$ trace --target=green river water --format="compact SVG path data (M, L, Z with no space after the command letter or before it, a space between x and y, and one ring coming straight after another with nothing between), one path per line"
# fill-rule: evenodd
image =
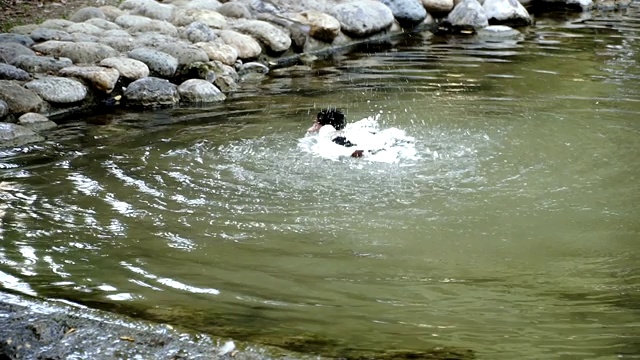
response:
M67 301L187 327L206 333L336 357L352 351L421 350L442 346L473 350L477 359L640 359L640 5L636 2L626 11L571 18L543 17L517 41L490 42L471 38L411 34L387 45L339 55L305 69L275 72L213 107L120 112L69 121L51 134L46 143L19 149L4 149L0 155L0 288ZM330 161L299 150L298 143L318 109L331 105L344 108L350 121L379 113L384 126L401 128L415 138L419 158L388 164L356 159Z

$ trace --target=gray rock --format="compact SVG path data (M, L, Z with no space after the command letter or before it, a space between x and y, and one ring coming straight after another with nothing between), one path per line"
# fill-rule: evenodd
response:
M128 58L117 58L108 58L101 61L100 64L102 66L116 69L120 74L120 76L131 80L135 80L149 76L150 72L148 66L144 63L140 61L134 59Z
M29 36L21 34L7 33L1 33L0 36L0 43L4 43L8 42L17 43L26 47L30 47L35 42Z
M0 80L12 80L25 81L30 79L30 74L22 69L16 67L16 66L3 63L0 63Z
M25 84L25 87L34 91L42 98L48 102L60 104L66 104L78 102L84 100L88 94L87 89L83 84L76 80L62 77L44 77L44 78L33 80Z
M177 59L179 65L184 65L196 62L205 62L209 61L208 55L201 49L194 45L181 42L175 42L171 43L166 43L157 47L158 50L168 54L172 56Z
M126 0L120 4L119 8L122 10L129 10L129 13L135 15L139 15L154 19L167 21L171 19L175 8L175 5L165 4L161 4L153 0Z
M447 14L453 9L454 5L454 0L422 0L423 6L429 14Z
M174 37L162 34L152 33L144 33L140 34L136 34L135 41L137 45L136 47L143 47L156 48L163 44L175 42L179 42L182 41Z
M277 53L283 52L290 48L291 44L291 39L288 34L276 26L264 21L258 20L252 20L238 19L233 25L233 29L235 30L249 35L261 42L270 50Z
M0 43L0 62L8 63L12 63L15 58L21 55L25 55L36 56L35 52L28 48L18 43L10 42L5 43Z
M40 27L39 25L35 24L26 24L28 25L23 25L15 26L10 29L11 33L22 35L26 35L29 36L31 32L35 30Z
M12 64L30 73L56 73L63 68L72 65L73 63L69 58L54 58L45 56L27 55L22 55L17 57L13 60Z
M213 42L199 42L194 45L198 47L204 51L207 55L210 60L217 60L227 65L233 65L238 58L238 54L237 50L233 47L229 45L223 43Z
M195 103L207 103L220 101L224 101L226 97L218 88L206 80L196 79L189 79L178 86L178 91L181 101Z
M118 25L112 22L105 19L95 18L91 18L93 19L86 20L85 23L88 24L95 26L103 30L118 30L122 28ZM101 34L104 35L104 32Z
M9 107L7 103L5 101L1 100L0 101L0 120L4 119L9 113Z
M499 24L515 26L526 26L532 24L532 19L525 7L516 0L485 0L483 7L490 24Z
M224 43L235 48L237 52L240 59L253 59L257 57L261 54L262 50L261 46L255 39L250 36L242 34L232 30L221 30L216 33L224 42Z
M71 34L72 40L70 41L75 42L94 43L99 41L100 39L98 36L81 33L76 32Z
M17 147L25 145L30 143L44 141L44 138L33 131L27 128L20 125L8 123L0 123L0 147L4 148L11 147Z
M47 28L39 28L31 32L31 38L36 42L40 42L52 40L65 41L69 41L73 40L70 34L64 30L51 29Z
M152 74L164 77L170 77L174 76L178 67L178 60L174 57L166 53L160 51L147 48L136 48L128 53L128 56L133 59L138 60L147 65Z
M223 4L215 10L222 15L229 18L233 18L252 19L252 15L249 8L246 4L239 2L228 2Z
M57 57L65 57L70 59L75 63L84 63L91 64L96 63L106 58L115 56L119 53L111 47L103 44L91 42L80 42L76 43L72 42L48 41L43 43L37 44L32 47L35 50L46 55Z
M141 26L152 22L152 19L142 16L125 13L125 14L117 17L113 22L123 28L129 28L135 26Z
M104 13L101 9L94 7L86 7L78 10L71 16L69 20L73 22L83 22L90 19L107 19Z
M100 9L105 15L107 20L114 22L116 18L126 13L125 11L117 8L118 7L108 5L106 6L101 6Z
M309 35L314 38L330 43L339 35L341 27L339 21L333 17L325 13L313 10L290 14L289 18L302 24L309 26Z
M216 10L222 5L220 1L214 0L192 0L188 2L187 2L184 7L186 8L195 9L199 9Z
M132 26L127 29L130 33L134 34L139 33L151 33L162 34L173 37L178 37L178 31L176 27L170 23L166 21L156 20L150 20L150 22L143 24L136 25Z
M76 77L84 80L92 85L92 87L107 94L112 92L120 76L120 74L117 69L97 66L70 66L60 70L59 74L63 76L72 77Z
M477 0L464 0L464 1L456 5L452 11L450 12L444 22L456 30L478 30L488 26L488 19L484 10L484 9Z
M238 71L238 75L241 76L251 73L265 74L269 73L269 68L265 65L261 63L257 62L248 62L246 63L241 65L240 69Z
M427 12L422 4L421 0L379 0L391 9L393 14L400 24L410 26L416 25L424 20L427 16Z
M66 31L71 34L76 33L89 34L87 35L99 36L103 34L104 33L104 29L88 23L77 23L73 25L68 27Z
M477 31L477 37L482 40L492 42L501 42L507 40L518 40L522 39L522 35L519 31L512 28L508 26L502 25L491 25L487 27Z
M127 36L105 36L98 39L98 42L106 45L111 47L119 52L125 53L139 46L135 41L133 37L127 33Z
M177 26L185 26L197 21L198 22L203 23L212 28L219 29L227 28L227 21L224 16L214 10L204 9L183 8L175 11L172 23Z
M56 123L50 120L45 116L41 114L37 113L25 113L18 118L18 124L35 132L40 132L52 129L57 127Z
M68 20L62 19L48 19L43 22L38 26L40 27L53 29L60 30L66 30L67 27L72 25L75 23L73 22Z
M553 4L560 4L564 5L568 7L579 7L584 11L592 9L594 6L594 1L592 0L545 0L541 2L543 3L542 4L548 3Z
M167 80L154 77L146 77L132 82L127 88L124 93L124 98L128 105L141 106L159 106L172 105L178 103L180 98L177 90L177 86L171 83Z
M360 0L352 2L337 5L331 9L330 14L340 22L342 31L348 35L356 37L363 37L378 33L387 29L394 23L394 16L391 10L386 6L379 2L371 0Z
M113 36L126 37L131 37L131 34L125 30L121 29L112 29L104 32L103 35L105 37ZM116 26L118 26L117 23Z
M8 104L9 111L16 114L21 114L29 112L40 112L44 105L44 102L34 91L27 89L12 81L0 80L0 100L2 100Z
M193 43L204 42L210 42L216 40L217 36L213 30L207 25L201 22L197 22L197 21L190 24L184 29L183 33L183 37Z

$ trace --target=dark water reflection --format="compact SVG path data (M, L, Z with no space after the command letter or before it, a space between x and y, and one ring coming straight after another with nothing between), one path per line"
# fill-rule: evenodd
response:
M216 334L335 355L348 355L355 350L413 349L449 346L475 350L478 359L581 359L639 358L640 278L638 273L640 129L639 7L636 3L624 12L585 15L570 22L552 17L541 19L517 41L483 41L478 39L414 34L377 49L341 55L291 74L260 79L225 103L207 107L114 113L72 121L58 129L46 144L3 151L0 166L0 284L14 291L67 300L181 325ZM417 139L418 159L394 164L379 164L353 160L332 162L301 152L297 145L315 109L329 105L343 107L351 120L379 113L385 126L398 126Z

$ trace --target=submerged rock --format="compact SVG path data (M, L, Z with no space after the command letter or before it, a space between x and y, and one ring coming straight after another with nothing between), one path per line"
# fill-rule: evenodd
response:
M148 48L138 48L129 52L128 56L133 59L138 60L147 65L151 73L163 77L171 77L175 74L178 67L178 60L174 57L166 53Z
M15 66L3 63L0 63L0 80L14 80L25 81L30 79L31 77L29 73Z
M16 147L35 142L39 142L45 139L32 130L20 125L0 122L0 148L12 147Z
M3 100L8 106L10 112L18 115L29 112L40 112L44 105L44 102L35 91L27 89L15 82L6 80L0 80L0 100Z
M173 105L179 102L179 95L177 90L177 86L164 79L153 77L147 77L133 82L127 87L124 93L124 98L128 105L141 106L160 106Z
M386 6L379 2L371 0L361 0L337 5L331 9L330 14L336 18L340 23L343 32L348 35L358 37L363 37L378 33L391 27L394 21L394 16L391 10Z
M196 103L205 103L222 101L226 99L226 96L215 86L206 80L196 79L189 79L184 82L178 87L178 91L181 101Z
M88 93L87 89L83 84L76 80L62 77L45 77L43 78L31 81L25 84L25 87L34 91L43 99L51 103L64 104L74 103L84 100Z
M50 120L45 116L41 114L37 113L26 113L18 118L18 124L34 131L35 132L39 132L49 130L57 127L56 123Z

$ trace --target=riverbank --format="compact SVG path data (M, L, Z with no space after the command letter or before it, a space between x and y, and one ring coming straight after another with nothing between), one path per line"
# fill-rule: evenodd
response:
M141 107L207 103L225 101L227 95L243 87L245 78L264 76L274 69L298 65L311 70L314 61L365 43L378 42L410 32L424 31L454 33L490 41L517 40L521 35L517 28L533 25L534 19L522 3L499 0L464 0L460 1L412 0L383 1L359 0L345 3L328 0L319 2L259 1L175 0L161 3L151 0L125 0L82 7L70 15L56 11L51 13L69 18L50 18L38 24L16 25L0 37L0 147L11 147L44 140L48 131L56 127L56 121L71 113L82 111L99 111L102 107L124 106ZM593 8L619 9L629 5L627 1L564 0L560 2L525 2L528 7L553 4L580 11L588 11ZM14 5L7 14L17 13Z

